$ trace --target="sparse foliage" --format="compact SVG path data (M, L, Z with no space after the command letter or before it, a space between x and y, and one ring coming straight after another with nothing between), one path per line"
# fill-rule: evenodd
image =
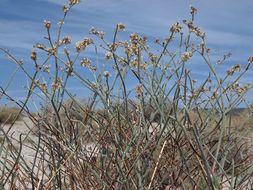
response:
M108 41L104 32L92 27L87 37L73 43L70 36L61 36L64 22L72 7L80 2L77 0L71 0L63 8L63 18L58 26L58 30L55 35L51 29L54 22L44 20L44 26L47 33L47 44L37 43L31 53L31 60L34 64L34 73L27 72L24 66L7 50L0 48L15 63L23 70L25 75L30 81L26 101L21 103L12 99L31 119L36 130L31 131L35 136L28 147L33 153L33 161L24 159L22 152L24 148L22 138L19 139L20 147L14 147L8 133L4 133L5 143L0 144L0 185L13 189L84 189L144 190L159 189L163 190L176 189L222 189L226 184L232 189L252 188L252 143L240 132L252 119L252 106L247 107L247 117L240 118L240 123L231 113L244 99L245 93L250 89L252 84L240 84L240 80L252 67L252 58L246 59L244 65L234 65L220 77L216 71L221 63L230 58L227 54L216 64L211 58L211 49L206 46L206 34L193 22L198 10L192 6L190 10L191 19L176 23L171 26L165 39L158 39L153 42L146 37L135 33L130 35L128 40L120 41L118 36L128 28L122 23L116 24L113 41ZM190 69L195 57L199 58L209 67L209 75L202 81L196 82ZM90 95L86 102L80 101L68 88L68 82L74 77ZM26 106L32 96L40 96L44 106L36 115L30 113ZM97 59L87 57L84 53L88 48L93 49ZM2 96L10 98L5 89L1 88ZM151 47L157 47L159 51L153 51ZM44 53L42 59L37 58Z

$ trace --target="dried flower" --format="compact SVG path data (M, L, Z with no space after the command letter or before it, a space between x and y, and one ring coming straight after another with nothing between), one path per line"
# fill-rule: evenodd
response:
M98 32L97 36L102 39L104 38L105 32L102 31L98 31Z
M63 12L66 13L69 11L69 7L65 5L63 7Z
M47 20L44 20L44 27L48 29L48 31L51 27L51 22Z
M59 20L57 24L61 26L62 25L64 24L64 20L62 19L60 20Z
M113 58L113 53L111 52L106 52L105 57L106 60L109 60Z
M71 37L69 36L65 36L61 41L61 43L67 45L65 44L70 44L71 42Z
M48 92L47 85L46 83L43 83L39 85L41 89L44 93L47 93Z
M124 52L128 55L126 56L131 57L133 54L133 52L131 48L127 42L125 42L124 45Z
M56 49L54 48L48 48L47 51L49 55L54 55L56 53Z
M248 60L249 65L250 64L253 63L253 57L249 57Z
M66 73L67 72L69 76L73 76L74 74L74 69L71 65L71 67L69 67L66 69Z
M72 67L74 63L73 61L69 61L66 63L67 67Z
M218 96L218 92L216 91L214 91L212 95L211 99L216 99Z
M143 93L144 89L142 84L138 84L135 88L136 93L139 98Z
M81 1L79 0L69 0L69 5L74 5L79 3Z
M131 63L131 65L132 67L146 70L148 66L148 64L146 62L142 63L141 63L136 59L134 59Z
M89 32L91 32L89 33L97 36L102 39L104 38L105 32L101 31L97 31L97 29L93 27L92 27Z
M201 54L204 55L205 51L205 43L203 42L201 42L199 46L201 50Z
M149 58L153 63L156 62L157 58L158 57L154 54L150 52L149 54Z
M92 81L91 86L93 89L97 89L98 87L97 83L93 82Z
M93 40L90 38L85 38L83 41L84 45L87 46L93 43Z
M76 48L77 52L79 52L84 49L89 45L93 43L93 40L90 38L85 38L84 40L76 42Z
M108 44L108 45L111 50L115 50L122 44L120 42L115 42L111 44Z
M193 31L196 35L203 39L204 37L205 39L205 32L203 32L197 27L195 27Z
M193 15L195 15L197 13L197 9L195 7L191 6L190 9L191 7L191 12L189 12Z
M155 43L160 44L160 40L161 39L157 38L155 39Z
M91 60L87 58L83 58L80 63L81 66L84 67L92 65L91 64Z
M195 34L203 39L205 38L205 32L202 32L200 28L194 26L192 21L183 20L183 23L187 25L189 29L190 32L194 32Z
M60 89L61 85L61 80L58 78L57 80L56 78L52 84L52 87L54 91L56 91Z
M131 62L131 66L135 67L136 68L137 68L139 64L138 65L138 61L139 60L135 59Z
M179 33L181 31L182 27L183 26L179 26L181 25L177 22L178 23L173 24L171 28L170 29L171 32L175 33Z
M31 52L31 56L30 56L32 60L36 61L37 59L37 54L34 50Z
M238 94L239 95L243 94L249 90L252 86L249 84L248 84L241 86L237 83L232 86L232 87Z
M139 46L137 44L133 44L129 47L131 48L131 52L136 55L139 55Z
M196 30L195 29L195 28L192 21L187 20L183 20L183 23L187 25L189 30L192 31Z
M130 39L131 43L138 44L136 43L140 42L141 38L138 34L135 33L130 35Z
M44 65L42 68L42 70L43 72L50 73L50 65Z
M44 51L45 47L43 44L37 43L35 47L39 49L43 49Z
M90 31L89 29L90 34L92 34L97 35L97 31L98 32L96 28L95 27L91 27Z
M139 65L140 70L141 69L142 69L146 70L148 66L146 62Z
M193 89L192 94L190 97L193 98L191 97L195 97L199 95L200 93L199 89Z
M242 94L247 91L247 88L241 87L237 88L236 90L238 94Z
M228 70L227 69L227 74L231 76L232 75L237 71L240 71L241 67L240 64L237 64L233 66Z
M192 56L192 52L187 52L183 53L183 55L181 56L181 60L184 62L188 61Z
M108 78L110 75L109 71L104 71L104 73L103 73L106 78Z
M117 26L117 31L121 32L125 30L125 25L121 23L118 23Z

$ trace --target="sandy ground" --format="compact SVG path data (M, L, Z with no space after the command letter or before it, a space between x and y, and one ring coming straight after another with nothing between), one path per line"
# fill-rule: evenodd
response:
M13 126L12 127L9 123L8 125L1 126L4 132L7 133L8 130L8 136L12 142L14 146L18 149L20 148L20 136L21 134L22 144L23 144L22 147L21 155L27 162L31 161L32 162L35 151L33 149L29 148L29 141L30 137L35 142L37 142L37 138L32 132L30 129L33 129L33 124L31 120L27 117L22 118L22 120L18 121L17 120ZM3 132L1 130L0 134L2 138L3 135Z
M38 143L38 138L34 133L35 128L33 122L27 117L23 117L21 121L16 121L14 125L12 126L9 124L4 125L0 124L0 143L1 143L4 137L4 133L8 133L7 135L9 139L13 144L17 151L20 147L20 136L21 134L22 143L22 147L21 151L20 158L24 158L19 160L20 161L24 160L31 169L33 164L36 151L32 148L31 143L32 142L36 144ZM93 143L88 143L87 145L82 148L83 152L88 156L92 154L93 155L97 155L99 152L98 147ZM2 154L0 151L0 160L3 160L4 156L5 156L5 152L3 150ZM11 166L13 166L15 159L10 158L7 160L11 160ZM0 171L2 171L3 167L3 166L0 161ZM5 185L4 189L12 189L7 185ZM50 171L47 168L45 172L46 172ZM2 188L0 183L0 190L2 190ZM38 165L38 161L36 161L36 165ZM7 144L8 143L5 143L5 148ZM17 156L18 155L13 156L16 158ZM35 172L37 171L35 167ZM23 189L21 186L19 188ZM19 184L16 185L19 186Z

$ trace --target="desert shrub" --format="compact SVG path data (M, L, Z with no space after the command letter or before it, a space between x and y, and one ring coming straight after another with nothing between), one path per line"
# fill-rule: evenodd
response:
M12 107L2 106L4 107L0 107L0 123L5 124L9 124L14 122L20 119L21 115L20 113L20 109L16 107Z
M241 189L252 184L252 158L251 143L238 133L237 125L230 113L243 101L245 93L251 88L250 84L244 85L239 83L244 74L252 68L253 57L246 60L245 67L235 65L228 69L226 74L219 76L216 71L218 66L211 61L211 50L207 47L205 33L195 25L194 20L197 10L191 6L191 19L172 25L166 39L158 39L153 42L147 38L136 33L130 35L128 40L122 41L118 36L126 29L122 22L116 25L113 41L107 41L105 33L92 27L89 34L94 37L81 40L72 45L70 36L61 36L64 21L70 10L78 1L70 0L68 5L63 7L64 14L62 22L60 22L56 37L51 29L52 22L45 21L44 26L48 34L47 44L37 43L30 56L35 66L34 74L25 73L30 82L27 100L24 104L16 103L29 115L37 129L37 137L29 148L34 152L33 162L28 162L22 155L22 141L20 137L20 150L14 148L10 153L2 144L4 157L0 161L4 163L0 181L3 186L22 189L113 189L117 190L140 189L221 189L224 183L228 183L232 189ZM189 63L194 61L194 57L198 57L206 64L210 74L202 81L196 83L191 72ZM67 85L71 77L77 79L86 91L90 93L88 103L83 103L72 94ZM28 100L39 93L43 94L42 98L44 107L36 116L30 114L26 106ZM90 48L95 48L95 56L104 55L104 60L97 62L85 56L84 51ZM0 49L6 54L25 72L25 67L8 51ZM44 61L38 59L38 52L46 57ZM228 59L230 55L224 55L224 59L218 61L221 63ZM157 47L159 51L153 51L151 46ZM127 85L130 80L134 87ZM253 111L249 111L249 119ZM47 68L56 68L51 71ZM8 96L3 90L3 95Z

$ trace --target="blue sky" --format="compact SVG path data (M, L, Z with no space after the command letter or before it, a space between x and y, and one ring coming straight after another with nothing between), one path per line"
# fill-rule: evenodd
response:
M190 18L189 11L190 4L199 9L195 23L207 33L207 41L209 46L215 49L215 54L221 55L227 52L232 52L231 63L237 63L246 64L247 58L253 55L253 27L252 23L253 13L253 0L248 0L234 1L227 0L162 0L82 0L80 4L73 9L66 21L66 26L64 34L71 34L73 41L74 42L88 35L89 29L93 26L106 32L107 36L112 36L112 32L116 24L120 22L125 24L129 33L135 32L152 37L166 37L170 26L177 21ZM37 42L41 42L46 34L43 25L43 20L51 20L55 25L61 17L61 6L67 3L67 0L0 0L0 46L8 49L19 58L24 60L27 65L31 64L29 59L32 46ZM0 85L3 85L8 79L15 68L15 65L9 62L1 52L0 57ZM18 70L15 81L9 89L9 93L18 99L23 97L25 92L23 88L26 81L22 73ZM192 66L196 73L205 73L205 69L198 70L203 63L197 63ZM253 72L251 71L243 81L253 82ZM80 90L78 86L74 86L73 89Z

